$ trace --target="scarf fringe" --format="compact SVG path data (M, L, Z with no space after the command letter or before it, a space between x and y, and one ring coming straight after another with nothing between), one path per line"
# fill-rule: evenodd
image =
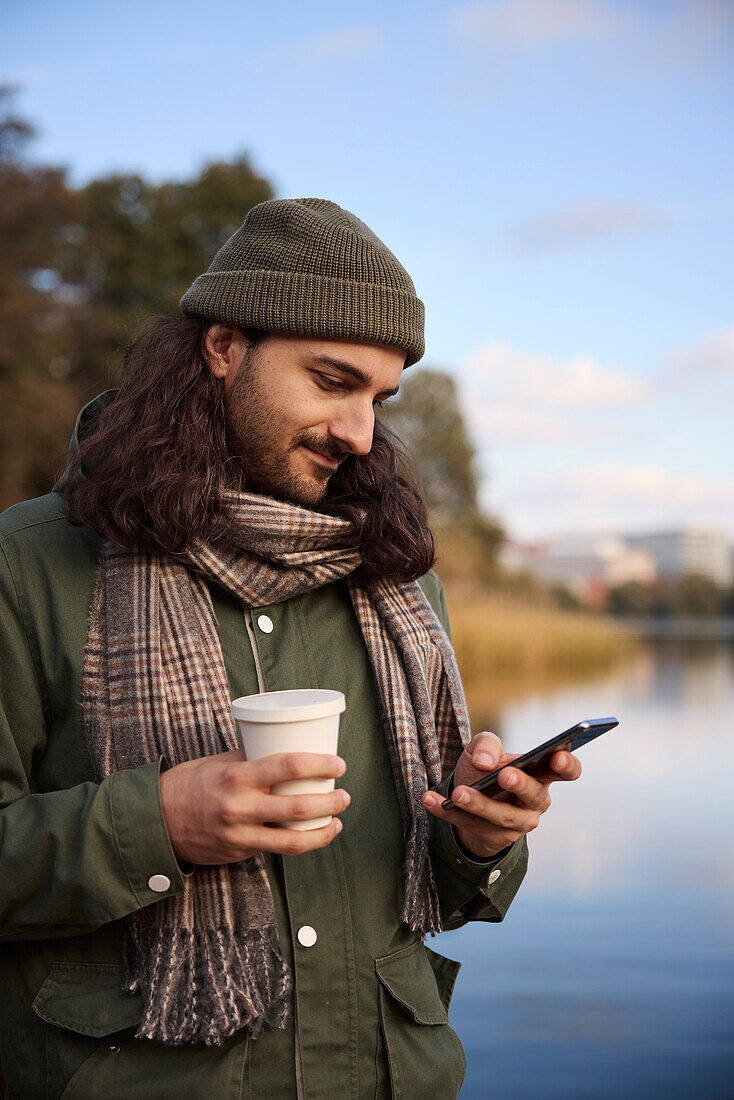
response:
M443 930L437 890L429 850L431 822L425 809L421 806L412 826L410 835L405 845L404 877L405 885L405 899L402 919L413 931L428 932L433 935Z
M192 1042L219 1047L227 1037L245 1027L254 1039L265 1029L284 1028L289 1010L292 990L292 974L278 947L277 929L269 927L236 931L232 928L182 929L160 929L154 925L140 926L130 922L123 950L124 966L123 993L143 993L143 1011L135 1037L156 1040L172 1047Z

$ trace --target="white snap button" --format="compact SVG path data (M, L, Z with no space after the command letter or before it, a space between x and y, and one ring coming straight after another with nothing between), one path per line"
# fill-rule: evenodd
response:
M261 631L268 634L272 632L274 628L273 620L268 615L260 615L257 620L257 624Z
M170 889L171 883L170 879L166 875L157 874L150 877L148 881L148 888L155 892L164 892Z
M494 869L490 874L488 878L488 883L491 884L497 881L501 874L501 869Z
M297 938L300 944L305 947L311 947L317 942L317 934L314 928L310 926L302 926L297 933Z

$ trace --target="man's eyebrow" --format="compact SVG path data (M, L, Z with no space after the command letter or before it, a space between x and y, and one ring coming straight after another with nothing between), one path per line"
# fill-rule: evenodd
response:
M313 356L312 361L333 367L340 370L359 381L366 386L371 385L371 380L368 374L359 368L348 362L337 359L327 356ZM392 389L380 391L388 395L392 396L398 393L399 387Z

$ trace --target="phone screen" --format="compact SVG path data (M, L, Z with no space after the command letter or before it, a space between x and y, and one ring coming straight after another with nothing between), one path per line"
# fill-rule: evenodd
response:
M616 727L619 723L615 717L585 720L572 727L504 765L518 768L531 775L539 773L547 766L548 758L555 752L561 750L573 752L595 738ZM470 786L498 800L507 801L514 797L513 793L505 790L498 784L497 777L502 767L482 777ZM442 804L443 809L454 809L454 804L449 797Z

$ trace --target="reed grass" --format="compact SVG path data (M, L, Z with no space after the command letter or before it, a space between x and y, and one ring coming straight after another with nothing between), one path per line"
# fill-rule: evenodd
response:
M505 703L532 693L553 691L558 687L599 678L639 652L639 643L633 637L625 636L602 614L586 611L560 609L549 589L531 577L505 573L476 531L456 523L435 529L437 544L436 570L445 587L453 642L469 708L472 728L497 729Z
M493 715L507 702L533 692L550 690L559 686L600 676L637 652L639 647L634 639L619 634L603 616L530 604L493 592L454 595L446 590L452 637L474 727L476 716Z

